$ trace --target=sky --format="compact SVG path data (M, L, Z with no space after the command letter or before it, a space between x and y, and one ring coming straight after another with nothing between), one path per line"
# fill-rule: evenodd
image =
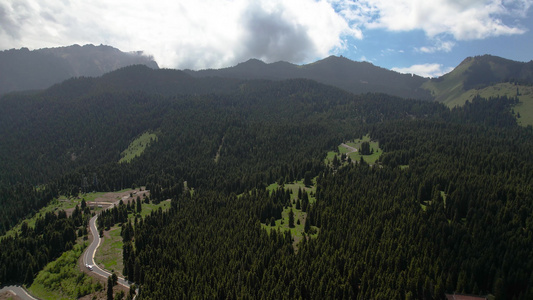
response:
M266 62L286 61L297 64L306 64L334 55L343 56L355 61L366 61L378 66L404 73L412 73L426 77L437 77L450 71L468 56L489 54L524 62L533 61L533 0L267 0L142 0L0 0L0 50L25 48L34 49L66 46L74 44L110 45L124 51L141 51L154 57L160 67L193 70L234 66L251 58L256 58Z

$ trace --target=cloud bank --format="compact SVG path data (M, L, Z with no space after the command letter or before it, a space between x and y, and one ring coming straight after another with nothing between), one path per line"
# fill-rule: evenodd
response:
M268 62L283 60L295 63L305 63L333 54L341 53L347 49L347 38L365 40L365 32L373 30L400 31L423 31L428 39L429 46L412 48L422 54L453 50L456 41L479 39L503 35L521 34L526 30L520 26L520 19L525 17L532 4L533 0L392 0L266 0L164 0L152 2L139 0L94 0L90 1L76 0L13 0L0 2L0 47L4 49L26 47L31 49L90 43L111 45L125 51L143 50L154 57L162 67L201 69L226 67L251 58L258 58Z
M400 73L409 74L416 74L423 77L429 77L433 78L438 77L447 73L453 70L453 68L445 68L442 64L438 64L434 63L435 64L419 64L404 68L392 68L392 70Z
M112 45L126 51L141 50L153 55L160 65L167 67L190 68L224 67L254 57L268 62L282 60L294 62L304 62L324 57L335 51L344 47L342 37L351 35L351 30L346 20L341 16L325 1L303 0L284 1L280 0L264 1L227 0L143 1L105 0L83 1L48 1L28 0L16 0L8 3L0 3L0 45L9 48L29 47L36 48L88 43Z
M369 29L377 28L395 31L423 30L430 38L443 34L451 36L457 40L481 39L494 36L524 33L524 29L519 26L504 24L501 17L525 18L527 13L533 2L529 0L436 0L429 1L425 0L397 0L393 1L383 0L329 0L343 16L357 26L362 26Z

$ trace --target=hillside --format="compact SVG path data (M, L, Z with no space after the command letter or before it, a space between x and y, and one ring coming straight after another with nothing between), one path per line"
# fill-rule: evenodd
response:
M422 77L399 73L378 67L366 62L355 62L343 57L331 56L313 63L300 66L285 62L279 62L268 64L255 59L239 64L233 67L215 70L185 71L195 77L211 77L215 76L228 78L280 80L298 78L311 79L319 82L337 87L356 94L361 94L371 92L378 92L406 98L429 100L431 96L424 90L418 87L428 79Z
M222 122L217 130L222 130L231 124L240 124L239 115L243 114L259 123L284 118L283 122L295 121L313 112L325 114L332 107L353 101L362 103L356 114L357 118L364 118L366 122L374 122L384 117L401 116L401 112L390 111L383 103L400 99L384 95L357 97L339 89L303 79L273 82L262 80L249 81L220 78L195 78L181 71L164 69L154 70L144 66L137 65L123 68L96 78L76 78L67 80L35 95L15 94L3 96L0 103L0 113L6 117L0 120L0 133L4 138L0 153L4 158L1 162L0 181L15 183L25 178L35 184L46 182L49 177L60 173L61 169L73 169L90 164L100 164L119 161L118 155L127 148L128 141L148 130L159 131L175 130L176 121L185 118L184 126L190 126L191 118L198 118L205 114L216 119L206 119L206 122ZM23 163L30 157L39 157L32 167ZM307 111L297 112L294 105L304 105ZM276 89L280 89L280 99L271 98ZM304 96L305 88L310 88L310 96ZM170 118L170 113L178 113L180 117ZM169 122L172 126L160 127ZM402 105L414 105L410 102Z
M0 95L14 91L34 90L43 89L72 77L89 76L99 76L128 65L141 64L157 69L159 65L150 57L146 56L141 52L126 53L110 46L78 45L65 47L37 49L31 51L26 48L0 51Z
M75 263L81 252L76 241L87 238L86 222L99 207L74 209L71 214L51 208L27 222L19 223L56 199L80 202L94 192L107 192L141 187L151 195L136 205L168 203L170 208L126 219L140 209L120 203L99 218L99 230L122 241L122 274L141 288L137 299L209 298L292 299L443 299L445 294L461 293L522 300L533 298L533 191L533 130L518 126L510 107L516 104L515 98L497 97L486 100L478 96L461 107L449 109L439 102L407 99L379 93L357 95L333 86L306 79L275 80L196 77L178 70L156 70L140 65L125 67L98 77L70 79L37 93L11 93L0 98L0 235L17 225L17 233L0 238L0 282L32 285L44 281L36 275L67 252ZM70 276L69 289L79 298L97 288L83 286L84 278ZM343 142L360 148L357 162L337 151ZM379 155L373 156L363 149L365 142ZM331 163L325 163L327 155L333 151ZM252 61L258 69L265 66L260 62ZM136 153L123 161L125 153Z
M23 181L31 186L50 183L62 178L52 191L47 191L46 197L28 190L28 200L34 199L31 205L37 207L54 193L73 194L82 179L93 189L113 190L144 181L158 169L169 169L173 182L181 178L194 187L215 187L229 190L235 183L239 190L255 185L257 176L268 176L266 183L286 175L279 168L280 163L301 165L310 163L309 168L323 160L317 157L335 144L337 140L356 124L374 123L381 120L423 114L424 110L413 113L406 113L416 102L402 102L396 98L384 95L357 97L339 89L306 80L294 80L274 82L261 80L252 81L218 78L194 78L178 70L154 70L144 66L131 66L94 78L75 78L56 85L43 92L32 95L24 94L10 94L0 99L0 131L3 141L0 147L0 185L11 186ZM145 150L145 156L135 159L129 164L116 164L129 144L145 132L156 132L158 141ZM130 167L140 160L147 174ZM16 218L9 217L10 221L2 224L7 230ZM16 206L20 217L29 212ZM244 183L240 178L242 170L247 170ZM344 113L339 107L353 111L351 116ZM306 145L306 151L299 151L298 145ZM272 144L286 145L272 150ZM303 176L304 169L292 174ZM219 150L220 158L212 165ZM219 146L224 137L224 148ZM211 176L216 176L218 180L210 180ZM124 175L117 178L117 172ZM435 104L427 103L430 108Z
M513 97L518 97L520 102L513 108L522 115L518 120L522 126L533 125L533 96L531 87L533 84L533 61L526 63L509 60L499 57L488 55L468 57L451 72L438 78L429 80L421 86L430 91L437 101L444 103L449 107L462 106L466 101L470 101L478 95L486 98L502 96Z

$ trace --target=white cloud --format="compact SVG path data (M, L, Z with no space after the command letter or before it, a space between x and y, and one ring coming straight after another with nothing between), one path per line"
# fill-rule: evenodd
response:
M392 68L392 70L400 73L411 74L415 74L424 77L438 77L447 73L454 69L451 67L446 68L439 64L434 63L432 64L419 64L404 68Z
M374 28L380 28L395 31L404 31L421 30L425 32L428 37L433 38L442 35L448 35L457 40L463 40L482 39L495 36L517 34L523 33L524 29L518 25L503 24L502 17L511 16L525 19L528 9L533 5L533 0L434 0L430 1L424 0L361 0L357 1L349 0L329 0L333 5L337 7L343 16L352 22L369 29Z
M526 18L533 0L307 0L163 0L159 1L135 0L47 0L10 0L0 2L0 47L4 49L26 47L31 49L91 43L111 45L125 51L143 50L154 57L161 66L176 68L218 68L232 65L250 58L258 58L268 62L284 60L296 63L306 63L333 54L339 54L351 50L348 37L364 39L364 30L377 28L393 31L411 31L422 30L434 44L414 49L421 53L432 53L440 51L451 51L457 40L481 39L494 36L524 33L524 29L519 25L520 19ZM513 18L512 25L501 20Z
M324 0L261 1L231 0L185 0L181 1L101 0L87 1L79 0L65 1L15 0L7 3L0 3L0 46L7 48L38 48L90 43L111 45L125 51L142 50L154 56L161 66L183 68L212 68L232 65L252 57L268 61L287 60L296 63L307 62L326 56L330 53L344 49L346 45L342 38L347 35L356 37L361 34L354 28Z
M363 55L363 57L362 55L359 59L359 61L364 62L368 62L372 63L373 62L372 60L367 58L367 57Z
M444 51L442 52L450 52L453 48L455 46L455 42L451 41L441 41L440 39L436 39L434 45L432 46L426 46L414 49L418 52L425 53L432 53Z

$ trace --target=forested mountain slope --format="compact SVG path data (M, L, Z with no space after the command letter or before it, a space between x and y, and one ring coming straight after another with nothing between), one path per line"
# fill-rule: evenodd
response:
M493 294L498 299L529 299L533 294L532 270L533 263L532 172L532 132L516 127L513 116L499 107L513 104L507 99L477 100L473 103L449 113L440 111L439 117L414 120L404 119L365 126L385 151L380 167L370 167L364 163L347 166L338 170L325 169L318 177L317 202L310 208L308 221L321 229L318 239L303 240L296 255L291 247L292 239L287 234L272 232L268 236L259 224L259 216L264 203L277 203L274 197L256 190L237 198L217 193L180 194L173 202L175 210L146 220L135 234L135 252L128 257L132 265L139 263L141 271L133 275L134 280L143 284L142 299L155 299L176 295L180 298L201 297L300 298L310 299L337 298L377 299L443 299L445 293Z
M402 74L375 66L367 62L356 62L343 57L331 56L313 63L300 66L285 62L278 62L267 64L261 61L254 59L244 62L233 67L215 70L202 70L198 71L184 70L195 77L219 77L249 79L262 79L279 80L300 78L311 79L319 82L337 87L356 94L362 94L370 92L378 92L408 98L431 100L431 95L419 86L429 79L409 74Z
M334 146L356 124L380 122L385 119L406 117L411 106L424 107L433 105L402 101L383 95L354 96L343 91L306 80L297 80L276 82L264 81L242 81L218 78L193 78L183 72L172 70L153 70L143 66L134 66L121 69L98 78L78 78L68 80L36 95L13 94L1 98L0 113L6 117L0 120L3 142L0 146L1 166L0 181L8 187L21 182L31 185L54 182L59 179L60 192L70 194L86 182L85 188L91 190L118 189L135 183L144 185L148 177L154 174L171 178L172 185L180 186L185 179L193 186L214 187L237 191L259 184L266 184L282 177L293 179L320 166L320 154ZM158 133L158 141L146 150L143 156L127 165L119 164L120 154L132 140L146 131ZM220 147L220 159L215 165L214 158ZM423 116L423 109L414 115ZM308 166L296 171L296 166ZM284 174L288 168L292 174ZM140 172L141 167L149 170Z
M440 103L402 99L382 94L356 95L309 80L299 79L278 81L196 78L179 71L153 70L135 65L97 78L74 78L35 95L9 95L0 99L1 126L0 172L0 231L5 231L26 214L58 194L77 195L81 191L106 191L146 185L154 202L172 198L169 212L156 211L150 216L135 222L133 238L124 241L124 273L141 287L138 299L195 298L259 298L444 299L444 293L494 294L497 299L529 299L533 297L533 169L533 131L518 126L509 108L517 102L514 98L475 99L464 106L450 110ZM269 193L264 187L276 181L279 186L306 176L316 177L316 200L308 206L306 222L319 230L312 238L303 238L296 251L289 231L264 230L263 219L279 218L279 208L291 206L281 192ZM337 149L338 144L370 134L384 152L373 167L362 161L333 166L324 165L325 152ZM38 265L31 254L32 240L44 238L30 229L20 242L9 241L19 251L5 251L0 241L0 259L36 268L52 256L41 255ZM119 163L121 153L136 138L147 131L157 136L139 156L126 163ZM6 264L0 264L0 281L9 280ZM18 276L31 281L32 270Z
M47 88L55 84L72 77L87 76L98 76L129 65L142 64L154 69L158 68L157 63L150 57L143 55L142 52L126 53L110 46L78 45L74 45L66 47L47 48L32 50L25 48L0 51L0 95L14 91L34 90Z

